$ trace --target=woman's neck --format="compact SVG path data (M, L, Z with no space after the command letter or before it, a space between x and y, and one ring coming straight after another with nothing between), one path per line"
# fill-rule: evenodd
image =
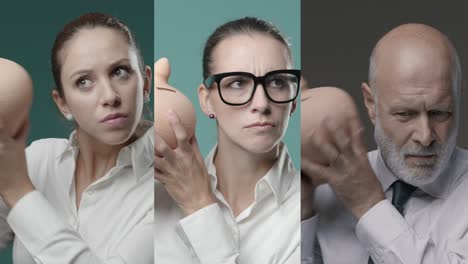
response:
M118 145L112 145L106 144L89 135L89 134L78 128L76 135L79 147L79 153L77 159L77 169L79 166L80 172L80 177L85 177L87 181L93 182L102 177L113 167L116 165L117 158L120 151L123 147L129 144L129 141Z
M235 216L239 214L254 202L255 198L255 187L257 183L271 168L279 156L279 145L275 147L267 153L257 154L249 152L240 146L229 140L223 140L219 137L217 151L214 160L218 182L217 189L221 192L232 209Z

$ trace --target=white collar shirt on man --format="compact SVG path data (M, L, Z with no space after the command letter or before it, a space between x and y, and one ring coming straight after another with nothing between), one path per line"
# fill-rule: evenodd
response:
M468 151L456 147L448 167L437 180L430 184L420 187L411 197L405 207L405 217L401 216L391 203L392 193L391 184L398 179L386 166L379 151L373 151L369 153L369 161L381 184L387 199L374 206L357 221L346 208L339 202L331 189L328 185L321 186L317 189L315 198L318 215L314 218L303 222L303 228L307 230L307 225L317 224L316 231L323 262L336 264L347 263L367 263L370 254L376 264L384 263L401 264L443 264L463 263L468 260L468 212L465 205L468 200ZM309 245L314 234L303 234L303 245ZM312 260L311 256L303 256L303 263L307 263L306 259ZM309 255L314 253L309 250Z
M211 186L218 202L208 206L184 218L183 214L159 182L155 182L155 258L157 263L166 264L235 264L248 264L252 263L265 264L287 263L292 264L300 263L300 183L299 174L294 167L284 144L280 156L268 173L257 182L255 189L255 201L246 209L235 218L223 196L217 189L216 169L213 162L216 145L205 160L211 180Z
M26 150L29 176L37 190L26 194L10 211L2 209L9 214L0 216L0 222L6 218L9 225L0 225L0 234L14 231L13 259L15 263L27 264L40 263L72 263L79 264L100 263L111 264L135 263L154 264L153 247L153 187L154 162L153 155L154 134L151 122L144 122L137 127L138 139L120 151L116 165L104 176L87 187L83 193L79 208L76 207L74 180L75 161L79 150L74 131L68 140L62 139L44 139L33 142ZM8 235L0 237L6 245ZM0 200L0 208L6 207Z

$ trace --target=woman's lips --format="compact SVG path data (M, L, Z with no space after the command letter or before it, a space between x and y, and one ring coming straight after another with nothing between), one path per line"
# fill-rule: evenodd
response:
M118 128L123 127L126 125L128 118L128 116L124 114L120 113L114 113L108 115L100 121L103 123L113 128Z
M258 131L266 131L271 129L275 127L275 125L273 123L269 122L255 122L250 124L245 127L246 128L254 129Z

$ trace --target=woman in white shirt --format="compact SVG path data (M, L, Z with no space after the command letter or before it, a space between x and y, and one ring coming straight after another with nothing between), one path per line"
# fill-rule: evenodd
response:
M142 120L144 102L149 100L151 80L151 69L145 66L133 36L127 26L113 16L97 13L88 13L68 23L57 36L52 51L51 61L56 88L51 94L61 113L69 120L75 122L75 129L68 139L44 139L33 142L26 150L26 157L22 149L24 145L0 132L0 186L0 213L0 245L6 245L14 232L13 263L27 264L31 263L153 263L153 163L152 152L154 139L152 122Z
M200 105L206 115L217 122L217 144L203 162L195 138L189 139L176 114L169 110L168 117L178 141L176 149L171 149L157 133L155 137L155 254L155 260L159 263L223 263L256 264L289 263L300 263L300 220L299 173L295 170L285 146L281 141L287 128L290 115L295 111L295 101L299 88L300 70L292 70L292 57L288 42L274 25L256 18L248 17L223 24L208 38L203 55L203 82L198 89Z

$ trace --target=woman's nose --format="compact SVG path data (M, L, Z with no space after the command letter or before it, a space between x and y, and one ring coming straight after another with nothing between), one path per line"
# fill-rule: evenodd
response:
M119 94L110 80L106 80L102 82L102 101L103 105L105 105L115 107L120 105L121 103L121 99Z
M269 109L269 99L262 84L258 84L254 93L251 103L252 109L258 111L263 112L267 109Z

